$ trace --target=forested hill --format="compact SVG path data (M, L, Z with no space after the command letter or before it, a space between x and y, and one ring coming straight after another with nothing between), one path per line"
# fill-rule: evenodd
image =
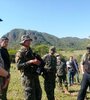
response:
M90 40L88 39L81 39L76 37L72 37L60 38L57 37L49 34L48 33L40 32L32 30L17 29L14 29L12 30L6 34L4 35L8 37L10 41L9 45L9 49L10 48L18 49L16 48L20 47L20 44L19 44L21 36L26 34L30 35L30 36L33 40L32 45L36 45L43 44L50 46L52 45L57 46L55 47L62 49L63 50L72 49L70 50L75 49L76 51L76 49L80 50L78 49L82 50L80 49L85 49L86 46L89 42L90 44Z

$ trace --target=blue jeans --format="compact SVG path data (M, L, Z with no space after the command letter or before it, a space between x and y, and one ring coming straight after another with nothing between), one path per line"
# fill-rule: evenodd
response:
M74 82L74 77L75 73L76 72L72 71L72 69L69 69L68 72L68 77L69 85L71 86Z
M85 72L83 76L81 84L81 88L78 95L77 100L84 100L88 86L90 86L90 74L89 74Z
M79 72L76 71L76 79L77 83L81 82L79 80Z

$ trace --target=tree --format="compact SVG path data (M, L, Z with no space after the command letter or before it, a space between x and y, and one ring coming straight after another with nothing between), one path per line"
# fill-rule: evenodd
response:
M48 54L49 47L47 45L41 44L42 45L37 45L34 49L34 51L42 56L46 54L47 52Z

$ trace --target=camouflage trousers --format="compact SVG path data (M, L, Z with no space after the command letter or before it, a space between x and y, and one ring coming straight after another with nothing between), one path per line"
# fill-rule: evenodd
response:
M44 83L44 87L48 100L55 100L54 94L55 84L55 74L51 73L48 73L46 77L45 78Z
M24 75L22 78L22 84L24 88L24 94L25 100L41 100L42 95L42 91L40 85L38 76L32 76L34 77L30 76L28 77Z
M63 85L64 85L65 88L68 88L68 83L67 82L66 75L61 75L63 76L57 76L57 79L56 77L57 81L56 79L57 82L60 89L62 89Z

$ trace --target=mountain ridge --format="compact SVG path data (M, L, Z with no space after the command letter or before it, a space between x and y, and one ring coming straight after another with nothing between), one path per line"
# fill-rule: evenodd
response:
M9 32L4 35L5 37L6 35L9 39L10 44L9 42L9 48L14 48L12 49L17 48L20 46L19 41L20 43L20 39L22 35L29 35L33 40L32 45L37 45L44 44L49 46L53 45L60 49L64 50L73 49L78 50L85 49L87 45L88 43L89 45L90 40L86 38L80 39L82 38L74 37L67 37L59 38L55 36L45 32L40 32L33 30L28 30L16 28L17 29L13 29Z

